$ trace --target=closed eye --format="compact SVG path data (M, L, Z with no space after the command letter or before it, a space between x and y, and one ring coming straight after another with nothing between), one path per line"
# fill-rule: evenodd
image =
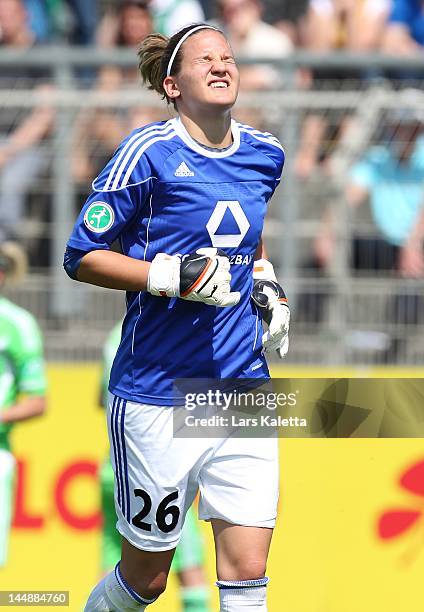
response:
M200 57L195 60L196 62L209 63L214 61L213 57L209 55L205 55L205 56ZM235 64L235 58L232 56L225 56L221 58L221 62Z
M210 56L205 56L207 55L200 57L195 59L196 62L202 62L207 63L205 62L210 62L212 61L212 57Z

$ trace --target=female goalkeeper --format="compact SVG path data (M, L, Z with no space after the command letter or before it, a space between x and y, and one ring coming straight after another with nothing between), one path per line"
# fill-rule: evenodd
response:
M116 485L115 498L119 530L123 538L122 558L117 567L94 588L85 607L86 612L145 610L165 589L168 572L188 508L200 491L199 517L212 523L216 546L218 583L222 611L266 610L266 562L276 515L278 492L277 440L224 438L186 440L173 437L173 411L178 410L172 383L180 378L265 378L269 376L262 349L286 352L289 312L271 265L264 257L261 236L267 204L280 180L285 155L277 138L231 120L231 110L238 96L239 72L225 35L211 26L201 24L183 29L169 39L159 34L147 36L139 50L139 66L144 81L175 107L178 117L137 129L124 140L109 163L93 183L93 189L75 225L65 256L65 267L70 277L96 285L127 291L127 309L120 346L111 371L108 423ZM264 312L269 327L264 336L257 302ZM118 239L121 254L109 248Z

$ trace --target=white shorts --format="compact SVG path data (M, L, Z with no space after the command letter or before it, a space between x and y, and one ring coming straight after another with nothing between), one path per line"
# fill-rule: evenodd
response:
M15 469L16 463L12 454L6 450L0 449L0 498L1 502L0 509L0 567L4 566L7 560L8 552L9 537L11 525L13 501L13 487L15 475Z
M247 438L192 439L174 438L173 433L173 411L185 408L162 407L130 402L109 394L108 425L112 463L115 475L115 504L118 518L117 529L126 540L139 549L151 551L164 551L177 547L186 513L200 490L199 517L204 520L220 519L236 525L265 527L273 528L275 524L278 498L278 442L276 438L257 439Z

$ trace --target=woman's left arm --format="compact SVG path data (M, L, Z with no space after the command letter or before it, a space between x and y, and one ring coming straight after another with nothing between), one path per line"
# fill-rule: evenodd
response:
M261 312L263 320L267 323L268 329L264 334L262 338L262 345L265 351L276 350L281 358L285 357L288 351L289 343L288 333L289 333L290 312L287 299L284 291L277 280L272 263L268 260L266 250L262 238L261 238L254 256L254 261L253 278L254 282L252 294L252 299Z
M267 259L267 255L264 243L262 237L260 240L254 256L254 260L255 262L261 259Z

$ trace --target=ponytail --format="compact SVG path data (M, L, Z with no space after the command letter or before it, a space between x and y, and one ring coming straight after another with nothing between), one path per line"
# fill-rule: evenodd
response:
M143 81L147 85L149 89L158 92L163 98L167 98L163 85L164 77L162 67L162 61L170 40L168 37L158 33L154 33L147 36L142 42L138 50L139 68Z

